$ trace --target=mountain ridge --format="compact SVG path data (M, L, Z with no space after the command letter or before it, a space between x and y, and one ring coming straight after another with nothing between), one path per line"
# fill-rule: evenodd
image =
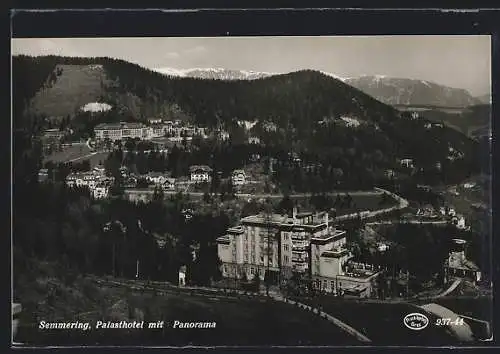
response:
M361 90L366 93L387 104L394 105L403 105L414 106L425 105L430 106L453 107L461 108L479 104L480 102L465 89L455 88L450 87L426 80L375 76L363 76L358 78L348 79L346 83Z
M341 77L333 73L321 70L311 69L326 75L332 77L359 89L384 103L392 105L419 105L453 107L465 107L483 103L488 99L486 96L474 97L465 89L446 86L432 81L419 79L412 79L401 77L392 77L384 75L360 75L356 77ZM280 73L274 72L262 72L249 70L229 69L218 67L212 68L193 68L187 69L157 68L152 70L168 76L231 81L232 80L254 80L293 73L301 70Z

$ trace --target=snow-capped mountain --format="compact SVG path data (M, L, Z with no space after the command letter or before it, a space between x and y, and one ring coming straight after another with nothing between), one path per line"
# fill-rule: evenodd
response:
M204 79L227 80L253 80L267 77L279 74L278 73L258 72L254 71L238 70L219 68L199 68L183 69L163 68L155 69L155 71L170 76L183 77L187 77Z
M253 80L278 75L287 74L288 72L279 73L275 72L262 72L243 70L238 70L219 68L198 68L184 69L162 68L158 68L153 70L166 75L177 77L187 77L205 79L228 80ZM323 74L343 81L347 80L334 74L324 71L320 71Z
M387 104L394 105L419 105L449 107L465 107L481 103L466 90L448 87L424 80L420 80L401 78L393 78L380 75L375 76L362 76L358 78L349 78L344 82L366 93Z

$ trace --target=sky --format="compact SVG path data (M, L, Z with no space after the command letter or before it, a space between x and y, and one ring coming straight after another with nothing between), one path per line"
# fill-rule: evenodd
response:
M314 69L328 72L344 78L366 75L374 75L425 80L452 87L465 89L475 96L491 93L491 57L490 36L414 36L324 37L252 37L168 38L36 38L12 40L12 54L77 56L84 57L111 57L126 60L150 69L162 69L166 68L181 69L216 67L230 69L282 73L305 69Z

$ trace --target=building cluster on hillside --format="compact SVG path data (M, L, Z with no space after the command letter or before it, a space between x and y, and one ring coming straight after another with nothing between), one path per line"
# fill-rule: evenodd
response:
M321 291L364 297L371 297L374 293L376 280L381 272L370 265L360 264L352 261L353 256L346 246L346 231L336 229L331 223L328 213L300 213L294 208L292 216L287 215L267 214L252 215L241 219L239 225L228 229L225 235L217 239L218 247L218 255L222 262L222 277L240 279L244 278L251 279L258 275L263 281L265 276L274 277L283 281L290 278L294 272L310 275L313 287Z
M51 149L55 147L60 147L62 144L63 138L66 136L67 132L56 128L50 128L52 129L48 129L44 130L40 137L42 145L44 152L50 152L50 148Z
M86 172L70 173L66 178L66 184L70 187L88 187L90 190L94 198L99 199L108 197L109 193L109 189L114 182L114 178L106 176L105 169L101 166L96 166L93 170Z
M467 259L465 253L467 242L461 239L453 239L453 245L450 251L449 256L444 265L444 282L446 283L458 279L463 279L471 281L474 283L481 281L481 273L477 265L472 261Z
M161 189L166 190L170 191L175 190L176 180L175 178L170 177L170 175L165 173L159 172L150 172L146 174L141 176L143 178L153 185L153 186L163 188Z
M428 130L434 128L442 128L444 127L443 123L429 122L428 122L423 126Z
M449 206L443 206L436 210L432 205L425 205L422 207L417 209L416 215L421 217L434 219L443 218L447 220L454 225L459 229L465 230L471 228L466 225L466 221L464 216L457 213L453 207Z
M404 158L400 160L400 165L407 168L414 168L414 164L413 159L409 158Z
M96 140L101 140L110 139L112 142L129 138L134 139L149 140L161 137L166 137L173 142L179 142L185 139L189 141L195 136L199 136L205 139L207 132L207 128L186 124L179 120L171 121L163 121L160 119L149 119L149 125L138 122L101 123L94 128L94 132Z
M231 181L234 186L240 186L246 184L247 178L245 171L241 169L238 169L233 171L231 177Z
M189 169L189 182L180 182L175 178L171 177L170 173L166 172L159 172L151 171L144 174L137 174L132 172L125 166L120 166L119 171L123 187L127 189L146 188L159 188L165 191L175 191L179 183L184 185L191 184L209 183L212 179L213 169L206 165L192 165ZM109 188L114 182L114 178L106 176L105 168L99 165L90 171L84 172L74 172L69 174L66 179L66 184L70 187L88 187L95 198L106 198L109 194ZM241 169L233 170L233 172L230 177L233 185L240 186L247 183L247 177L245 171ZM47 169L41 169L38 175L39 182L49 181L51 177ZM136 190L135 194L140 193L140 190ZM142 180L142 187L139 186Z

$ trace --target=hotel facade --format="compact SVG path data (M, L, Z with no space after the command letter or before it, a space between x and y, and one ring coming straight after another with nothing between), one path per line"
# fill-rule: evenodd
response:
M128 138L135 139L135 138L144 139L151 139L153 136L152 129L141 123L119 122L121 123L104 123L97 125L94 129L95 138L98 140L103 140L108 139L112 141L116 141Z
M182 141L183 138L190 139L194 136L206 137L207 128L188 125L184 125L180 122L167 121L163 123L158 123L158 120L150 120L150 126L137 122L104 123L97 125L94 129L94 135L97 140L101 140L110 139L112 142L129 138L133 139L138 138L144 140L168 136L173 140Z
M257 276L263 281L267 273L273 279L278 280L284 283L295 273L303 274L311 279L313 287L319 290L338 294L345 293L356 296L363 297L373 296L377 277L381 273L372 266L352 262L352 253L347 249L346 231L337 229L331 225L328 213L299 213L294 209L292 216L284 215L254 215L243 218L238 226L228 229L225 235L218 238L218 254L222 264L221 269L223 277L238 279L246 278L250 280Z

